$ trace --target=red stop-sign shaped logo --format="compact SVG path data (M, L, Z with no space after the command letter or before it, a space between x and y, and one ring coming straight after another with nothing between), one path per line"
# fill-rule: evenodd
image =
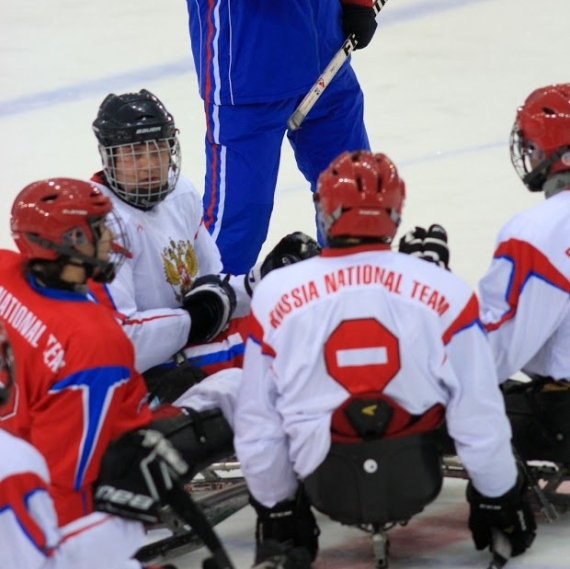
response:
M345 321L341 322L330 336L324 348L326 366L329 374L352 394L377 391L382 391L398 372L401 367L398 338L378 321L372 318Z

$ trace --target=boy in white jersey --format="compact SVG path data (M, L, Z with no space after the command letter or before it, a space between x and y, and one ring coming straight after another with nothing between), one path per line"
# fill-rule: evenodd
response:
M570 222L570 83L537 88L518 109L511 135L511 160L520 178L530 191L543 192L547 199L527 210L517 214L503 226L498 235L496 248L490 268L480 282L481 314L496 358L499 381L503 381L519 370L557 380L570 380Z
M243 275L220 278L222 263L218 247L204 225L201 197L191 181L180 173L181 152L174 119L159 99L143 88L139 93L109 94L100 105L93 127L99 146L103 169L91 178L113 202L115 210L125 223L131 244L130 255L112 284L104 287L93 284L92 291L97 300L115 310L124 330L134 344L137 370L143 372L161 365L178 353L193 366L211 374L219 370L242 365L245 338L247 333L245 316L249 309L251 287L260 277L259 271L250 275L253 281ZM315 241L299 232L285 237L266 258L263 274L276 267L304 258L318 248ZM199 285L204 291L197 303L195 293Z
M503 382L520 369L534 380L530 384L510 381L504 384L508 411L513 427L515 445L524 458L567 462L570 458L570 326L570 83L550 85L534 90L517 110L510 141L511 161L523 183L531 192L543 192L546 199L529 209L518 213L500 229L491 265L479 284L481 314L494 354L499 381Z
M315 199L326 246L318 257L271 273L260 283L252 300L250 331L235 416L235 446L258 516L256 537L259 546L269 539L307 548L314 558L318 552L317 528L307 500L298 490L299 480L310 478L326 460L333 440L342 430L347 417L339 417L352 400L373 395L389 402L395 416L408 417L397 425L391 418L377 434L381 439L405 434L421 420L425 430L434 429L444 410L448 428L471 479L467 492L471 508L468 522L478 549L491 545L493 529L507 531L514 556L523 553L532 542L536 523L523 497L523 487L510 446L510 431L497 381L492 356L480 322L477 298L469 286L451 273L435 265L389 249L399 223L406 189L392 162L385 155L362 152L341 154L320 176Z

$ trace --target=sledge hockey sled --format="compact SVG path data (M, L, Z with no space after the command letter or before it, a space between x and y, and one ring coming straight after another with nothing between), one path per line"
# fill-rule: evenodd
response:
M570 489L564 490L564 483L570 482L570 383L563 381L554 381L549 378L535 376L528 382L508 380L501 386L505 400L505 405L512 429L512 441L519 466L525 473L529 481L529 494L535 510L541 511L548 521L554 521L559 515L570 509ZM468 478L460 461L455 455L453 444L450 438L444 445L444 474L450 477Z
M440 455L432 433L419 433L399 437L353 442L333 442L326 458L316 471L304 480L305 489L313 506L334 520L346 525L355 526L370 534L377 569L388 568L389 542L387 531L397 525L406 525L411 517L419 513L438 496L442 486L443 478Z
M247 505L249 501L246 484L242 476L237 472L240 465L235 460L216 463L201 472L186 488L194 501L204 514L212 527L214 527ZM163 519L163 524L152 529L158 529L162 528L170 530L171 535L145 545L138 551L135 557L143 563L160 562L183 555L202 547L204 543L196 529L184 522L176 515L171 515ZM222 475L229 472L236 475L227 476Z

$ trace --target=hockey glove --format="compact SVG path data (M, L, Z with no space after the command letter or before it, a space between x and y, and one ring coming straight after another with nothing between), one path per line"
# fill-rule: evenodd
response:
M433 224L427 230L422 227L417 226L402 237L399 242L399 252L411 255L436 264L442 268L449 270L449 262L450 254L447 239L447 234L445 229L441 226L437 224Z
M421 258L423 253L423 241L427 233L427 232L423 227L417 226L414 229L409 231L400 239L398 248L399 252L416 257Z
M217 275L205 275L195 280L190 290L183 299L183 308L189 312L191 319L191 326L188 341L192 343L202 343L209 342L225 328L236 307L236 296L235 292L229 283L229 274L223 279Z
M275 269L290 265L309 258L316 256L321 252L321 248L313 238L301 232L295 232L284 236L265 258L262 262L255 265L245 277L245 287L250 297L258 283L270 272Z
M524 495L526 485L524 477L520 474L514 487L502 496L495 498L488 498L479 493L469 481L467 488L467 499L470 505L469 526L476 548L480 550L492 546L493 540L492 534L494 530L498 530L504 534L511 543L512 555L516 556L521 554L530 547L534 539L536 530L536 524L533 512Z
M318 538L320 531L308 500L303 489L300 488L295 499L282 501L270 508L266 507L253 498L250 494L250 503L257 512L256 533L256 563L263 561L261 557L267 549L263 544L268 540L276 541L287 550L291 548L305 548L311 561L316 558L318 551Z
M373 37L377 27L376 16L372 7L346 3L342 7L342 25L343 31L346 37L354 33L357 44L355 50L363 49L368 45Z
M147 523L156 523L159 519L159 509L168 503L168 493L174 485L183 486L179 478L188 471L188 466L175 449L158 431L147 429L127 432L111 443L102 458L98 480L94 486L94 505L97 510Z
M193 366L185 359L173 367L169 368L162 365L151 368L143 373L143 377L149 393L148 399L153 408L160 404L171 403L177 399L183 394L206 377L206 373L200 368Z

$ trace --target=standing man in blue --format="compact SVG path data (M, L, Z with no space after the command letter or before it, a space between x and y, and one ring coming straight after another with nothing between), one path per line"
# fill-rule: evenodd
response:
M240 0L187 0L191 43L201 94L204 100L207 127L205 141L207 163L203 203L205 225L218 243L226 273L244 274L254 265L266 237L273 205L283 137L286 133L294 151L297 164L314 191L319 173L342 151L370 148L363 120L363 95L351 64L347 62L321 96L299 130L287 131L287 120L348 35L355 32L359 50L369 44L377 27L371 0Z

